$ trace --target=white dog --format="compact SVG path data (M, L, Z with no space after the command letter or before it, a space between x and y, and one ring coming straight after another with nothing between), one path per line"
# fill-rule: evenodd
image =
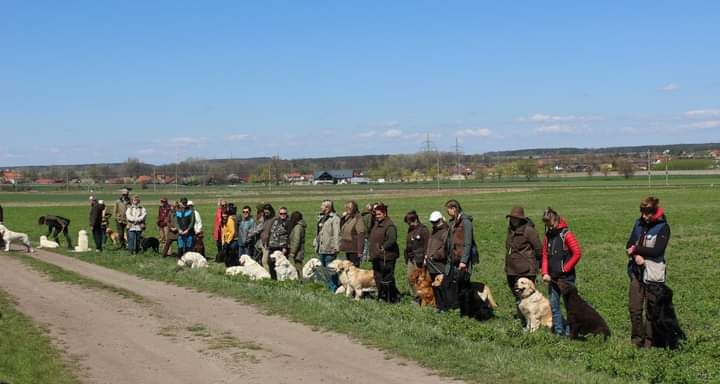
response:
M225 274L232 276L240 274L247 276L252 280L267 279L271 277L268 271L266 270L259 264L248 255L242 255L240 258L240 266L236 266L227 268Z
M302 278L306 280L310 280L315 278L318 268L322 266L321 261L317 258L312 258L303 266L302 273Z
M535 332L541 326L552 327L552 314L549 300L542 295L536 288L534 282L529 279L522 277L516 283L516 288L520 295L521 299L518 308L526 320L526 324L525 331Z
M2 224L0 224L0 236L2 237L5 244L5 250L6 252L10 251L10 247L11 243L21 243L26 247L28 252L34 252L34 251L29 241L29 238L27 234L12 231Z
M204 268L208 267L207 260L200 254L196 252L187 252L178 260L177 265L180 267L190 267L191 269L196 268Z
M287 258L282 251L275 251L269 257L275 261L275 268L277 279L278 281L293 280L298 280L298 274L297 270L291 262Z
M78 244L74 249L75 252L85 252L89 251L89 245L87 231L81 229L78 233Z
M40 243L38 247L39 248L57 248L60 246L57 242L46 239L48 238L44 235L40 235Z

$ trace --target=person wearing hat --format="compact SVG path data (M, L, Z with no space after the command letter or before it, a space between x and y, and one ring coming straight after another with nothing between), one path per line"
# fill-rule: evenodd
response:
M405 260L407 267L408 283L412 297L416 297L415 284L411 277L415 270L423 267L427 247L430 234L426 226L421 223L416 211L412 210L407 213L404 218L404 222L408 225L408 230L406 238L406 244L404 252Z
M395 225L392 220L388 217L388 210L387 206L381 203L375 209L375 215L376 221L369 236L369 241L370 255L372 262L375 281L378 288L378 299L393 303L397 303L400 299L398 290L396 286L394 273L396 261L399 256L399 247L397 243L397 230Z
M126 214L126 218L128 225L128 248L131 254L139 253L141 250L142 233L145 228L145 222L147 215L147 211L140 203L140 199L137 195L132 198L131 206L127 208Z
M102 228L102 223L104 206L100 205L94 196L89 197L90 202L89 223L92 233L96 248L96 251L102 251L102 248L104 236Z
M439 211L433 211L429 217L429 221L432 225L432 229L425 253L424 262L432 281L438 276L444 274L448 258L447 253L446 244L449 232L449 228L442 215ZM438 311L446 311L450 309L447 304L443 287L433 287L433 291L436 299L436 307Z
M101 222L102 242L104 246L107 240L107 229L109 225L109 220L111 216L106 205L105 204L104 200L98 200L98 203L101 207Z
M69 230L70 220L64 217L53 215L45 215L39 217L38 222L39 225L48 225L48 230L47 237L51 239L51 233L54 241L60 243L59 238L59 234L62 233L67 241L67 246L69 250L73 250L72 240L69 235Z
M512 208L510 212L506 217L508 220L508 225L505 248L506 248L505 259L505 269L508 286L515 298L516 306L520 303L521 298L515 287L517 280L524 277L532 281L536 280L539 266L542 256L542 246L532 220L525 216L524 210L520 205ZM523 323L525 318L520 313L518 308L517 316Z
M180 205L175 214L177 233L178 258L182 257L187 252L191 250L193 246L194 224L195 216L193 210L189 205L189 200L184 197L180 199Z
M120 244L121 248L126 246L127 240L126 234L127 226L126 212L128 207L130 206L129 189L123 188L121 191L121 195L115 203L114 208L114 216L115 216L117 232L119 236Z
M159 231L160 243L163 249L168 239L168 233L170 226L172 208L169 203L167 197L162 197L160 200L160 205L158 210L158 214L156 222Z

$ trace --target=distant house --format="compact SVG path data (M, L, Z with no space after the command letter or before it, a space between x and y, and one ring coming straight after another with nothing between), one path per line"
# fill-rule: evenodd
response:
M312 175L304 175L299 172L291 172L285 175L284 174L285 181L292 184L296 184L307 183L311 181L311 179Z
M339 184L337 183L345 184L350 183L352 178L357 177L362 177L363 175L362 171L356 170L333 170L315 171L313 175L314 184Z
M22 177L20 173L21 172L17 172L10 169L7 169L3 171L2 176L3 180L2 181L6 183L16 183Z
M35 180L35 184L40 185L46 185L63 184L64 182L63 180L55 179L43 178L39 178Z
M720 160L720 149L718 149L710 151L711 158L712 157L717 160Z
M148 184L153 182L153 178L150 176L143 175L138 177L137 176L136 182L139 184Z

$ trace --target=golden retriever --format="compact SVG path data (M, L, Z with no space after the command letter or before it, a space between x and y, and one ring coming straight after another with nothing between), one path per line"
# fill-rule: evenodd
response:
M534 332L542 326L552 328L552 315L549 300L545 297L537 290L534 282L529 279L522 277L516 283L516 288L520 295L521 300L518 306L520 311L526 320L526 331Z
M106 234L108 237L116 247L120 245L120 237L119 233L115 232L111 228L107 228L106 230Z
M415 290L416 295L420 300L420 306L435 306L436 302L433 290L432 281L425 268L418 268L412 272L410 278Z
M354 292L355 299L359 300L364 292L373 291L377 291L374 276L374 272L371 270L366 270L355 267L351 261L347 260L343 260L337 263L337 269L340 282L343 286L346 297L350 297Z

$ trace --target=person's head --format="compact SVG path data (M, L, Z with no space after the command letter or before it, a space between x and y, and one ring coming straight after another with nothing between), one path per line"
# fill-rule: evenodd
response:
M375 203L368 203L365 207L365 212L369 212L372 213Z
M419 218L416 211L415 210L411 210L406 214L403 221L411 227L414 227L420 223Z
M556 227L560 221L560 215L554 210L550 207L547 207L543 213L542 220L546 227L547 228L552 229Z
M640 207L641 216L645 221L649 221L657 212L659 207L659 199L653 196L649 196L641 200Z
M136 196L133 196L132 200L132 204L135 205L139 205L140 203L140 199L138 195L134 195Z
M429 215L429 220L433 227L436 228L438 227L444 223L444 219L440 211L434 211Z
M45 216L40 216L38 220L38 225L44 225L45 223Z
M89 199L90 205L94 205L97 204L97 200L95 196L90 196Z
M334 206L332 201L330 200L325 200L321 202L320 209L321 214L327 215L331 213L331 212L335 212Z
M98 202L97 202L99 206L99 207L104 208L105 206L104 200L98 200Z
M289 223L289 227L292 229L299 222L303 219L302 213L298 211L294 211L290 214Z
M459 216L462 211L462 209L459 202L455 199L451 199L446 202L445 206L450 217L455 218Z
M243 219L247 220L250 217L251 213L251 207L247 205L242 208L241 212Z
M511 228L516 228L520 226L527 221L527 219L524 213L524 209L520 206L516 206L511 209L510 213L505 217L509 219L509 224Z
M191 208L194 208L194 204L192 200L188 200L187 202L187 206Z
M168 204L168 200L167 197L162 197L160 200L160 204L164 206Z
M345 213L350 216L355 215L359 212L358 204L353 200L352 200L345 202Z
M223 199L219 199L221 200L218 200L218 207L222 209L225 209L227 205L227 201Z
M384 204L381 203L374 207L374 214L377 221L380 222L384 220L387 217L388 207Z
M232 203L227 203L225 211L229 212L228 213L228 214L233 216L237 214L237 207Z
M278 215L281 220L287 220L288 218L288 210L287 208L283 206L284 207L280 207L278 211Z
M187 208L188 204L188 199L186 197L182 197L179 202L180 202L180 208L183 209Z
M262 210L264 219L265 218L266 219L271 218L275 216L275 211L272 205L268 203L266 204L264 204Z
M125 188L121 189L121 197L126 197L126 199L129 195L129 189Z

